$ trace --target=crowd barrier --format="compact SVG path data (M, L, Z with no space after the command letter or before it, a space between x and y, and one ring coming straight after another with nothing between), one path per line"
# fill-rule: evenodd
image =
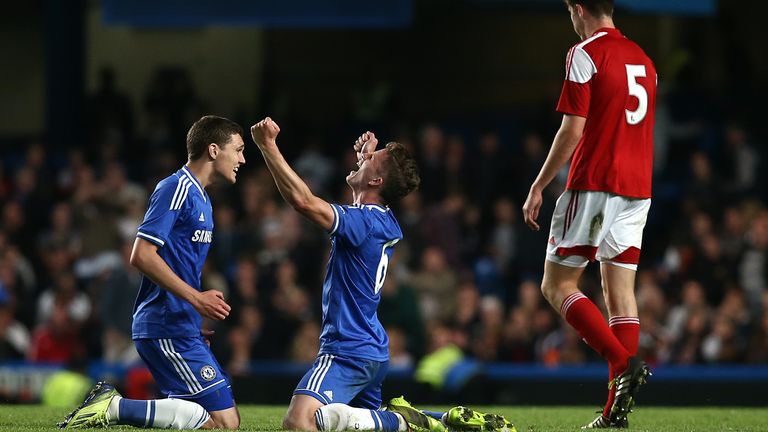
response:
M440 404L573 405L597 404L606 394L606 366L598 364L550 367L535 364L481 363L465 362L462 366L449 372L440 388L416 382L413 368L391 367L383 388L384 398L405 395L417 404ZM753 365L681 366L661 365L652 367L653 374L642 391L641 403L647 405L684 406L701 405L724 406L768 406L768 392L763 391L768 383L768 365ZM233 377L233 387L238 403L286 404L290 398L294 387L310 365L285 362L253 362L248 374ZM53 374L64 369L62 365L19 362L0 362L0 400L4 403L38 403L45 382ZM126 379L131 369L142 368L141 364L130 367L93 361L82 371L93 380L105 379L120 386L126 386Z

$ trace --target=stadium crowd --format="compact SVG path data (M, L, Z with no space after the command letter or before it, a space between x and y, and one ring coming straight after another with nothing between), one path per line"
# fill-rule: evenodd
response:
M82 144L58 149L40 142L0 149L0 358L50 362L96 359L127 364L139 359L130 340L131 311L141 277L127 262L153 184L185 163L184 132L206 110L184 77L158 73L148 90L141 113L147 120L140 129L130 101L116 90L111 75L105 72L101 90L89 98L88 137ZM484 361L575 364L598 358L543 300L539 287L548 232L533 233L521 222L520 206L546 155L556 119L548 106L540 121L514 132L504 127L455 128L447 121L388 128L378 135L408 144L418 157L422 179L420 190L406 198L395 211L406 237L398 248L383 289L379 317L390 334L392 365L414 365L421 356L452 344L469 356ZM678 106L672 92L658 106L654 199L646 231L637 287L641 327L640 351L650 363L768 363L768 215L764 148L751 140L749 126L732 120L715 121L693 104ZM215 332L211 346L232 374L247 374L252 360L281 359L309 363L315 359L318 347L321 288L329 241L281 200L254 144L246 148L247 163L235 188L212 191L215 221L213 246L203 276L205 288L225 291L233 312L226 321L205 324ZM348 141L329 144L321 133L291 133L292 122L286 119L282 143L297 170L318 195L343 204L350 200L343 178L355 162L351 141L363 130L350 131ZM601 297L597 265L590 266L581 287L593 300ZM547 189L541 220L547 226L563 180ZM525 124L526 117L509 120ZM247 128L248 119L236 119Z

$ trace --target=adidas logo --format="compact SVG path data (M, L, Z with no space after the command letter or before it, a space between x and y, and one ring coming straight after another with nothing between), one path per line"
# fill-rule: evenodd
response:
M556 241L554 236L551 236L549 240L549 244L554 245L556 245Z
M200 222L204 222L205 220L203 213L201 211L200 217L199 215L199 220Z

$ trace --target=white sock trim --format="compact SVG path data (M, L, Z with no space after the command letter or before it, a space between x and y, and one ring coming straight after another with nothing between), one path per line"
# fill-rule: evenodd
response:
M622 324L632 324L639 325L639 317L628 317L617 316L609 318L609 326L612 326Z
M570 295L564 299L560 309L561 315L564 319L566 316L568 311L573 304L581 299L588 299L583 293L579 292L575 292Z
M169 398L165 399L156 400L155 415L153 422L149 426L158 428L179 429L198 429L210 419L210 414L201 406L194 402L182 399Z

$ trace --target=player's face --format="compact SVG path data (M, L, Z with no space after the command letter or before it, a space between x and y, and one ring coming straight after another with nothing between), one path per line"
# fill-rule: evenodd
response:
M352 170L346 178L347 183L354 189L358 188L377 178L382 177L383 166L389 155L388 151L385 148L371 153L367 153L363 154L362 162L358 162L359 168L357 171Z
M238 134L232 134L228 143L219 146L219 151L214 163L214 173L216 177L232 184L236 183L236 178L239 167L245 163L244 152L244 143L242 137Z

